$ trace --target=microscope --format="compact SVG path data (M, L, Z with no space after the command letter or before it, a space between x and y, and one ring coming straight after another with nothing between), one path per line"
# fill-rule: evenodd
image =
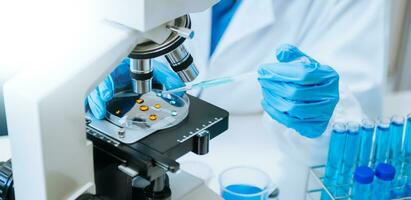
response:
M163 56L173 71L185 82L192 82L199 74L193 58L184 46L185 41L193 37L189 13L200 12L215 4L218 0L204 0L200 1L184 0L103 0L107 20L88 28L78 39L77 49L83 49L63 56L67 62L62 62L58 68L51 66L38 66L35 70L19 74L5 84L4 90L6 113L12 152L12 162L3 163L4 173L0 173L0 181L5 179L7 184L0 184L0 199L40 199L119 200L218 199L219 197L206 187L201 180L181 170L177 159L190 151L202 156L209 152L209 141L228 129L228 112L195 97L187 95L190 103L187 116L178 124L161 130L138 131L126 129L105 119L99 120L84 109L84 99L124 57L130 57L131 92L141 95L151 92L153 88L153 59ZM21 125L21 119L25 119L25 123ZM41 76L45 71L48 76Z

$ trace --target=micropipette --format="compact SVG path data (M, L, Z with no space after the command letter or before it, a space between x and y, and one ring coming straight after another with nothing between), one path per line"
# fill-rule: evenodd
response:
M162 94L167 94L179 92L182 92L193 89L199 89L213 87L226 84L235 82L248 79L255 78L256 80L257 76L258 76L256 72L249 72L243 74L223 77L214 79L202 81L198 83L187 84L186 86L165 91L162 91Z

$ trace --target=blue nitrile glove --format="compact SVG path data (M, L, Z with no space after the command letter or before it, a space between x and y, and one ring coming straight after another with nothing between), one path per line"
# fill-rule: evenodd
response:
M93 115L98 119L103 119L106 114L106 103L112 99L114 95L115 89L119 88L123 88L131 84L131 80L130 73L129 69L130 63L129 59L124 59L116 68L103 82L99 84L97 88L91 92L87 98L87 102L90 109ZM171 71L169 67L157 61L153 61L153 80L163 85L167 90L176 88L184 86L184 84L175 72Z
M263 96L262 106L267 113L274 119L288 127L294 129L302 135L306 137L313 138L320 136L325 130L331 117L339 98L339 76L335 70L331 67L326 65L322 65L302 52L297 48L291 45L282 45L277 51L276 55L278 63L263 64L259 69L259 81L262 88Z

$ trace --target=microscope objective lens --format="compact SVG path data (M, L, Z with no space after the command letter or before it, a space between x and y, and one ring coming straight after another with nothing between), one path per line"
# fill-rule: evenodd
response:
M148 111L149 109L149 107L145 105L141 105L140 108L141 111Z
M152 113L149 117L150 120L153 121L157 120L157 115L153 114Z
M137 104L141 104L145 102L144 101L143 99L137 99L136 102Z

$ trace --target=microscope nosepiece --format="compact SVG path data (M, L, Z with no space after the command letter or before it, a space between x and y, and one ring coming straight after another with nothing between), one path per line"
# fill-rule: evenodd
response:
M189 82L193 81L197 77L199 73L193 61L193 57L189 54L183 45L180 45L179 47L167 54L165 56L171 67L179 76L184 82Z
M144 94L150 92L152 89L152 85L153 69L151 63L151 59L130 59L130 70L132 82L132 87L134 92L138 94Z

